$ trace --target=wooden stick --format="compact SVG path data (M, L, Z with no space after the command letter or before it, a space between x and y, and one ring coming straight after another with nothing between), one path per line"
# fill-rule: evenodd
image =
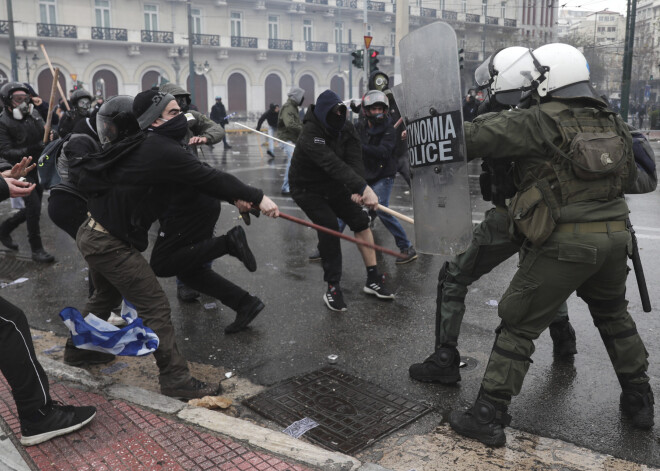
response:
M40 44L41 49L48 64L52 74L55 76L55 72L44 45ZM67 97L64 93L62 89L61 85L58 80L57 82L57 86L66 107L69 112L71 110L68 101Z
M295 145L290 143L271 136L267 134L249 127L238 122L234 122L234 124L236 124L251 131L259 134L274 140L288 146L295 147Z
M389 208L378 204L377 208L376 209L377 211L381 211L389 214L399 219L414 225L414 219L404 215Z
M349 241L359 245L362 245L373 249L399 258L404 259L406 255L392 251L384 247L369 243L322 226L280 212L278 216L291 221L317 230Z
M51 129L52 121L52 114L55 103L56 83L58 83L59 73L60 73L59 68L56 68L54 73L52 86L51 87L51 93L49 101L48 113L44 132L43 143L45 144L48 142ZM38 158L38 156L33 156L33 158Z

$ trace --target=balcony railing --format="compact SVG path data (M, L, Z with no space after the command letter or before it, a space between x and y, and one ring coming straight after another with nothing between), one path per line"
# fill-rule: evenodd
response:
M306 51L311 52L327 52L328 50L328 43L326 42L307 41L306 44Z
M486 24L489 25L498 25L499 23L499 19L498 17L486 16Z
M269 39L268 42L268 49L283 50L292 50L293 41L292 40L280 39Z
M328 5L328 0L306 0L306 3L318 4L323 5Z
M336 43L336 51L339 53L343 53L352 52L356 50L356 46L355 44L345 43Z
M467 50L464 54L465 60L470 61L478 61L479 59L479 53L477 52L467 52Z
M380 11L384 12L385 10L385 3L383 2L374 1L370 0L367 0L367 9L373 11Z
M458 16L457 12L453 11L442 10L442 19L445 20L456 21L458 20Z
M193 45L212 46L220 46L220 35L198 34L193 34Z
M92 27L91 32L92 39L100 40L127 41L127 29L117 28Z
M258 39L254 37L231 36L231 46L233 47L254 48L258 48Z
M0 20L0 34L8 34L9 30L9 22L5 20Z
M468 13L466 13L466 22L477 23L481 22L480 21L480 15Z
M173 43L173 32L164 31L146 30L141 30L141 42L160 43Z
M517 24L517 20L515 19L504 19L504 26L507 27L513 27L515 28Z
M47 37L70 38L77 38L77 30L76 26L72 25L67 25L44 23L37 23L37 36Z
M431 17L435 18L436 16L436 9L428 8L422 8L424 7L420 8L420 16L423 17Z
M357 0L336 0L336 6L339 7L357 8Z

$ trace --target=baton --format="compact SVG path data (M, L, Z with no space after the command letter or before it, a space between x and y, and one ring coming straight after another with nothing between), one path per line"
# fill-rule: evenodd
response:
M384 247L369 243L328 228L323 226L318 225L293 216L288 215L280 212L278 216L291 221L317 230L349 241L359 245L362 245L398 258L404 259L406 256L400 253L395 252Z
M652 309L647 286L639 252L636 235L630 220L628 217L626 220L626 225L630 233L632 241L632 253L630 257L632 261L643 309L644 312L651 312Z
M385 206L378 204L376 208L377 211L381 211L389 214L403 221L407 222L411 224L414 224L414 219L404 215Z
M58 83L59 75L59 68L56 68L53 78L53 82L51 88L51 93L49 101L48 113L44 131L43 143L45 144L48 142L51 129L52 125L52 112L54 107L55 99L56 87L56 83Z
M264 136L270 139L272 139L283 144L293 147L295 147L295 145L288 142L283 141L275 137L273 137L267 134L237 122L233 123L236 124L251 131Z
M54 77L55 75L55 71L50 60L45 48L44 44L40 44L41 49L52 73ZM67 112L71 110L69 105L68 100L62 89L61 85L58 80L57 82L57 86L61 96L63 99L65 106L67 108Z

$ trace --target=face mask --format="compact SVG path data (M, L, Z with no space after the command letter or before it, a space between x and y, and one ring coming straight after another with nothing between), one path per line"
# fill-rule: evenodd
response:
M77 112L82 116L89 116L89 112L91 107L91 101L86 98L82 98L78 100L77 105Z
M160 126L152 128L152 131L158 134L169 137L178 141L182 140L186 136L188 129L186 117L182 112L175 117L166 120L163 118L157 118L165 122L165 123Z
M346 112L339 115L333 112L329 112L326 118L327 123L331 130L336 131L341 131L345 124L346 120Z
M21 120L32 113L33 105L26 102L23 102L18 106L13 109L12 114L13 118L17 120Z
M189 110L190 100L187 96L178 96L180 97L176 97L176 101L179 106L179 107L183 113L187 112Z

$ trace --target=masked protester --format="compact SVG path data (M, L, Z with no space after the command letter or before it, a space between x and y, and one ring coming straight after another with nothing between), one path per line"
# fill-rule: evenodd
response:
M222 126L223 130L229 120L228 118L226 109L224 105L220 96L216 96L215 100L216 102L212 107L210 115L211 120L218 124ZM227 150L233 148L228 143L226 139L226 133L223 138L224 149Z
M59 124L58 132L61 137L64 137L72 131L76 123L89 117L94 105L92 95L84 89L77 89L72 94L69 101L71 106L71 110L64 112Z
M44 122L40 115L34 108L29 93L29 89L22 83L11 82L4 85L0 90L0 94L5 110L0 117L0 156L12 165L18 163L25 156L31 156L36 160L40 155L43 148ZM0 243L12 250L17 251L19 247L12 239L11 232L23 222L27 223L28 240L31 248L33 260L43 263L49 263L54 261L54 257L44 250L40 233L40 224L41 204L43 189L38 183L38 176L36 168L25 177L29 181L36 184L35 190L23 198L26 206L0 224Z
M287 95L288 99L280 110L277 122L277 137L290 145L283 145L284 150L287 155L287 165L281 190L283 195L290 195L289 176L289 172L295 144L302 130L302 123L299 114L299 108L302 104L304 100L304 89L297 87L292 87Z

